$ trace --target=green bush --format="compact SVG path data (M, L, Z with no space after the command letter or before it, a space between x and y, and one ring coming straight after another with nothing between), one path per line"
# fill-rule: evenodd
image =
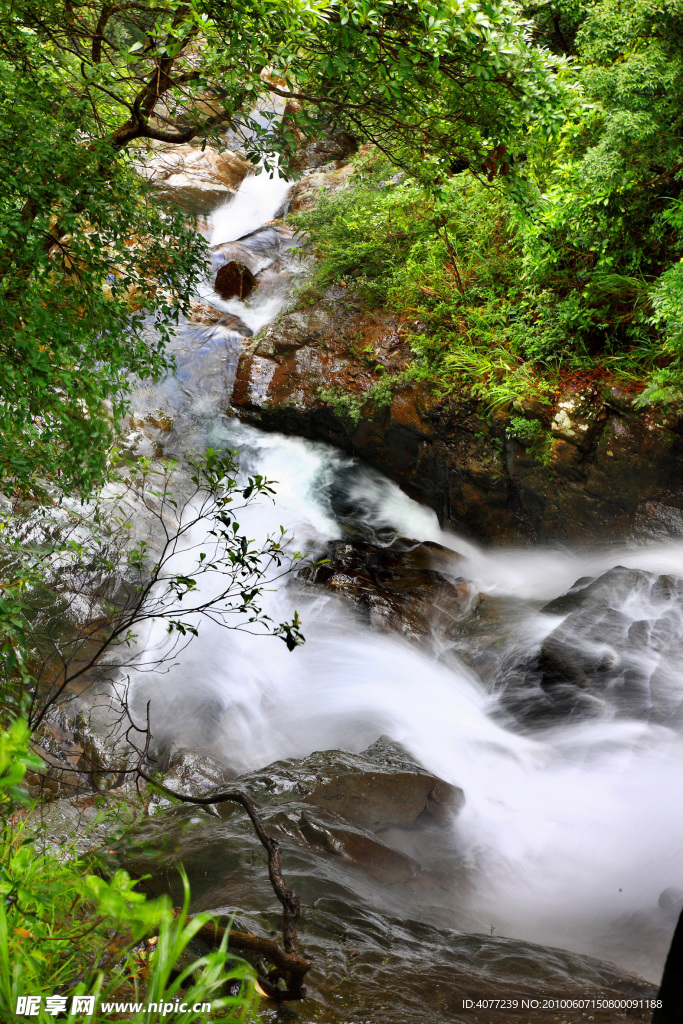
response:
M467 174L456 174L433 192L412 179L393 182L394 170L382 156L359 161L358 173L351 188L321 199L315 208L295 216L296 225L309 237L318 261L312 287L319 289L341 280L355 286L370 304L388 306L404 319L414 356L406 376L430 383L439 393L448 394L464 385L494 406L524 394L545 392L556 360L554 335L562 332L551 316L539 317L545 298L526 289L522 278L522 240L511 203ZM377 399L386 400L390 383L381 380Z

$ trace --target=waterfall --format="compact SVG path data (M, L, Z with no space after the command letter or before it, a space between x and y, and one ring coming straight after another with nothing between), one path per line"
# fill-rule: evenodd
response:
M297 608L303 619L306 646L290 654L280 641L233 632L203 621L197 637L165 672L142 672L135 682L137 699L151 699L154 738L178 741L218 757L239 771L333 747L360 751L384 733L405 746L429 771L463 788L467 803L454 824L456 843L471 881L461 903L478 929L594 954L658 979L683 890L683 786L683 722L636 714L617 688L607 693L593 716L550 721L540 728L512 715L504 700L510 664L525 664L567 613L543 613L544 604L566 593L582 577L596 578L616 566L683 577L683 542L579 551L558 548L489 551L439 526L434 512L408 498L382 475L326 445L258 431L227 416L229 364L233 366L243 343L228 330L188 327L177 343L180 377L140 393L139 401L170 406L176 418L174 443L178 451L204 444L240 449L244 473L257 472L277 481L275 502L252 506L240 521L248 536L259 539L284 524L301 551L318 552L344 530L337 511L340 493L356 518L379 538L391 534L440 544L462 555L459 571L477 590L498 600L504 612L499 628L501 656L489 678L479 677L457 650L420 649L401 638L375 633L334 596L285 580L266 596L267 611L277 622ZM220 302L207 279L205 295L256 330L282 309L298 265L289 240L270 227L243 238L277 213L287 192L286 182L264 175L246 180L236 197L212 217L215 244L241 241L265 269L277 255L283 268L245 301ZM675 598L635 584L604 590L600 599L631 624L652 624L681 613ZM658 669L673 708L681 686L680 663L647 642L631 655L608 635L600 639L608 654ZM146 641L151 648L162 638L162 624Z

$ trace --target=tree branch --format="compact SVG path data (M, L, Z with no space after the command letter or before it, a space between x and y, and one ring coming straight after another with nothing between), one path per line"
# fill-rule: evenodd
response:
M282 875L282 863L280 843L266 831L263 821L254 803L245 792L234 790L224 790L202 797L193 797L178 793L156 781L139 766L136 770L138 775L170 797L186 803L202 806L211 806L226 802L237 803L245 809L254 827L256 834L267 853L269 878L274 891L283 908L282 930L284 950L271 940L238 932L230 933L229 944L235 948L246 949L268 955L278 969L279 978L274 979L272 975L265 979L274 998L285 999L300 999L304 997L303 978L312 965L310 961L298 955L298 939L297 930L300 913L300 896L287 886ZM217 937L224 932L207 924L203 930ZM288 984L285 992L275 986L280 977Z

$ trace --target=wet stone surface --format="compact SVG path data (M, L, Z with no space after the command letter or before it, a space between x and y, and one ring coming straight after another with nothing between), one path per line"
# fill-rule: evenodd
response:
M401 321L386 311L367 310L353 289L334 286L311 307L288 312L258 336L240 360L231 402L240 418L266 429L322 440L359 456L400 484L410 496L434 508L441 521L489 543L601 540L607 530L614 536L680 534L683 517L683 501L679 484L683 465L683 420L654 409L636 407L635 398L614 388L572 386L564 390L553 405L522 401L491 414L463 391L438 399L427 385L403 384L392 394L390 404L372 399L379 372L398 376L412 360L408 332L420 329L420 323ZM514 417L526 419L537 444L515 431ZM268 361L267 386L256 387L256 375L262 375Z
M674 726L683 720L683 699L680 693L679 676L683 650L683 581L675 577L651 573L643 570L617 566L595 578L580 578L567 593L545 605L539 613L548 630L535 651L525 654L523 663L509 667L503 705L530 724L615 715Z
M452 833L447 825L462 803L462 794L420 769L400 747L382 738L361 755L337 751L319 752L301 760L282 761L230 783L245 788L260 806L269 830L282 841L284 877L302 896L302 913L299 931L301 949L315 961L308 978L308 998L300 1005L278 1010L265 1004L264 1020L276 1022L292 1013L304 1024L363 1024L485 1024L501 1018L487 1011L462 1010L464 998L535 997L540 993L570 996L596 992L609 997L652 997L655 989L640 979L594 959L515 940L455 931L444 924L455 916L458 892L467 882L455 864ZM267 878L264 853L242 811L221 804L221 821L188 806L163 810L141 824L114 848L116 860L138 874L152 871L151 891L170 891L180 899L180 885L175 867L182 859L192 886L193 909L235 914L235 928L277 938L280 913ZM534 1021L575 1023L589 1018L565 1010L562 1014L535 1014ZM449 872L439 872L434 865L448 848ZM505 1024L526 1021L529 1016L509 1011ZM620 1014L619 1021L647 1020L643 1013ZM616 1016L593 1014L592 1020L615 1021ZM409 851L398 848L400 832ZM436 818L430 811L430 803L440 808Z
M303 571L299 576L309 585L323 587L352 605L374 629L384 632L397 632L412 640L425 640L436 629L443 636L458 632L464 622L475 615L481 599L458 573L459 555L437 544L423 543L399 538L386 546L355 540L331 541L321 554L324 564Z

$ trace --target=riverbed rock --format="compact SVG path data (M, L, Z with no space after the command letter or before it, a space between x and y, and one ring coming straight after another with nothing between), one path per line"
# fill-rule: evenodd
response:
M553 407L504 408L492 414L464 391L439 398L425 385L410 383L385 388L384 379L401 373L412 357L406 334L422 328L418 322L397 319L391 312L368 311L352 288L332 287L311 306L288 313L261 333L241 357L232 395L232 407L240 417L265 429L323 440L359 456L399 483L410 496L433 507L442 522L490 543L602 540L606 534L619 536L677 534L683 526L683 425L678 417L638 407L615 388L579 383L565 387ZM532 422L536 442L519 433L514 417Z
M215 290L219 296L225 300L236 298L243 300L251 293L256 285L256 279L247 266L237 261L230 261L218 269L214 283Z
M385 546L354 540L331 541L321 553L323 563L304 570L299 575L308 585L321 586L348 602L363 615L375 630L400 633L409 639L420 641L437 631L442 640L460 629L464 621L475 614L481 599L468 582L460 578L458 571L460 558L456 553L435 543L421 543L400 538Z
M162 765L163 772L162 781L163 785L175 792L185 795L202 795L211 790L228 784L234 777L235 773L230 771L224 764L209 756L190 749L171 747L165 752Z
M219 324L246 337L251 337L253 332L237 315L223 311L207 303L193 301L188 319L195 323L211 326Z
M172 791L189 795L218 795L226 789L246 791L254 802L268 831L307 865L309 892L318 889L321 878L333 878L344 886L397 887L397 900L417 898L440 908L445 894L463 886L459 855L451 827L464 802L463 791L426 771L401 747L384 736L361 754L338 750L316 752L303 759L290 759L235 778L218 762L190 750L177 748L162 761L163 781ZM195 839L206 835L203 827L194 827L207 817L204 808L185 806L169 819L170 802L163 796L154 800L150 815L169 821L175 837L169 848L182 848L184 857L196 850ZM220 822L218 836L252 835L242 807L227 800L215 805ZM160 834L154 823L123 841L117 849L136 860L138 869L143 870L145 837ZM192 822L192 833L186 833L186 825Z
M304 838L312 844L363 867L374 877L386 885L391 885L401 882L405 882L418 876L421 870L420 864L409 856L386 845L362 829L354 827L338 815L318 811L314 814L303 812L299 820L299 827Z
M149 156L135 167L156 189L160 198L173 203L192 213L206 214L228 200L236 191L247 174L253 172L253 166L229 149L220 152L208 145L202 150L198 144L187 143L182 145L166 144L154 145Z
M291 194L290 208L292 212L297 212L313 205L321 194L330 194L347 187L349 179L356 171L352 164L347 163L338 168L333 167L326 170L315 170L301 179L294 187Z
M130 424L133 429L141 429L150 428L164 433L168 433L173 429L174 421L172 417L163 409L155 409L143 414L130 413L129 420Z
M683 657L683 580L617 565L597 578L580 578L568 592L544 606L540 614L549 626L538 648L516 678L513 667L503 702L528 722L617 715L671 725L683 718L683 703L678 682L680 662Z
M382 832L394 828L410 829L423 824L442 824L451 820L463 806L465 799L462 790L437 778L423 768L400 746L382 737L360 755L342 751L326 751L316 752L303 759L276 762L262 770L240 778L234 784L246 786L260 805L280 805L293 799L332 812L353 823L367 828L373 832Z
M81 798L88 802L96 795L114 791L120 794L127 788L128 780L126 772L134 755L125 737L124 716L120 705L110 690L107 679L94 679L77 694L69 688L48 711L33 739L33 746L44 763L43 768L26 776L32 795L43 800L67 799L75 802L74 806L79 807Z
M357 140L351 135L343 130L337 129L329 132L325 137L309 142L301 146L290 161L290 166L297 171L318 168L331 163L336 163L344 160L354 153L358 147Z
M464 802L462 791L426 774L358 772L354 774L338 776L317 786L304 800L320 807L333 809L343 817L367 827L372 831L379 832L394 828L411 828L423 817L442 823L460 810Z
M312 841L301 841L293 823L277 826L271 817L266 827L281 840L285 880L300 893L302 909L298 932L301 953L314 961L306 981L308 998L295 1008L301 1024L346 1024L350 1021L390 1024L493 1024L490 1009L463 1008L463 1000L510 998L583 997L592 992L605 999L653 999L656 988L639 977L591 957L489 934L468 926L449 893L436 889L431 903L424 888L417 888L411 865L374 847L370 867L350 857L352 828L340 839L336 820L328 816L301 822ZM189 878L193 912L213 911L234 922L234 929L273 938L280 934L282 912L268 881L265 854L245 814L238 812L219 822L188 807L176 807L137 824L125 838L108 846L108 863L125 865L134 875L151 875L143 884L152 894L171 891L175 903L182 901L182 884L176 866L182 862ZM647 1021L649 1011L624 1009L618 1019L626 1024ZM505 1024L529 1024L529 1011L504 1010ZM585 1023L586 1013L567 1007L560 1012L564 1024ZM557 1024L558 1011L533 1010L536 1024ZM390 885L376 876L377 855L387 857L385 868L396 880ZM283 1011L264 1001L259 1014L274 1024ZM612 1010L605 1016L596 1011L594 1020L609 1024L616 1019ZM304 806L304 818L313 810Z

